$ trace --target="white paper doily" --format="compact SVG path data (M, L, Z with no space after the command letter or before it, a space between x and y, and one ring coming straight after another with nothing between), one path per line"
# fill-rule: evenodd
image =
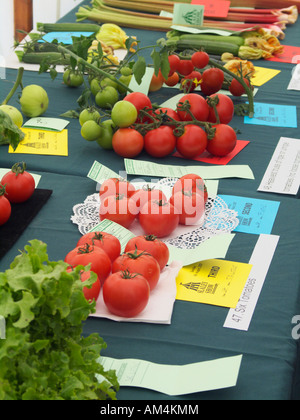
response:
M230 233L238 226L239 221L237 212L228 208L227 204L218 196L214 197L209 197L206 204L204 220L200 225L186 226L179 225L171 236L161 239L165 242L182 249L192 249L197 247L203 242L213 236L219 234ZM81 235L85 234L99 224L100 220L99 216L100 200L98 192L87 197L84 202L78 204L73 207L73 214L70 220L77 225ZM162 189L166 194L170 196L172 187L178 178L164 178L156 183L156 187ZM130 228L131 232L136 235L145 234L136 220Z

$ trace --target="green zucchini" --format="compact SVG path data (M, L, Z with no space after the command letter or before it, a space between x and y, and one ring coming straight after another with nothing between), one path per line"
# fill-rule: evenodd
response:
M66 54L65 58L61 53L57 52L25 52L21 57L21 61L25 63L36 64L41 64L43 60L46 60L48 64L68 65L70 63L70 59Z
M166 46L173 48L179 51L190 50L195 49L199 50L203 50L209 54L211 54L219 56L226 52L233 54L235 56L237 56L239 52L239 45L233 43L225 42L218 42L211 40L204 40L200 39L194 40L187 39L183 39L179 38L171 38L166 41Z
M188 40L192 46L194 41L196 42L199 40L208 41L212 41L216 43L217 44L224 43L228 43L240 46L244 45L244 38L237 36L226 36L218 35L198 34L185 34L178 37L182 40Z
M58 31L65 32L98 32L101 26L97 24L89 23L37 23L37 29L38 31L47 33L50 32L54 32Z

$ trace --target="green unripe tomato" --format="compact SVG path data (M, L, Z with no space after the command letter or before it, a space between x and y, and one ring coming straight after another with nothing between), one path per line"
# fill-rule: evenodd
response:
M22 126L23 122L23 117L21 112L16 108L10 105L0 105L0 109L4 112L9 115L14 124L19 128Z
M88 141L94 141L99 137L100 137L102 130L101 126L95 121L93 120L89 120L85 122L84 123L81 128L81 133L82 137Z
M63 76L63 80L66 85L70 87L78 87L82 85L84 81L83 76L81 73L70 69L68 69L64 72Z
M101 123L102 129L102 131L100 137L96 139L97 143L104 149L108 150L112 150L113 149L112 144L112 139L114 131L113 130L114 122L110 119L106 120Z
M132 75L130 75L124 76L126 75L121 75L119 79L119 81L123 83L124 85L128 87L132 78ZM118 85L117 88L120 94L126 93L127 91L128 90L122 87L123 86Z
M99 112L96 109L92 108L84 108L80 113L79 118L79 122L81 126L87 121L89 120L93 120L97 122L99 122L101 117Z
M118 83L113 80L108 77L103 78L100 82L100 86L102 87L111 86L115 88L116 90Z
M131 74L133 73L131 68L129 67L122 67L120 71L121 74L125 76L133 75Z
M45 113L48 107L49 103L49 99L47 93L45 89L38 85L33 84L27 86L22 90L22 94L20 100L21 108L21 112L26 116L30 118L40 116Z
M119 99L119 95L117 89L111 86L106 86L96 94L95 101L97 105L101 108L111 108Z
M115 125L121 128L129 127L131 125L136 121L138 114L136 107L130 102L129 101L121 100L116 103L113 107L111 113L111 118Z

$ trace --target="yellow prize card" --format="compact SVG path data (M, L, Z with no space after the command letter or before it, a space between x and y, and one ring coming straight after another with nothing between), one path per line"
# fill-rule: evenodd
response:
M68 130L64 129L61 131L56 131L44 130L28 128L23 127L22 130L25 134L24 138L19 144L15 151L9 145L9 153L37 154L38 155L47 155L68 156Z
M235 308L238 302L250 273L252 265L243 263L214 259L210 259L185 266L180 270L176 279L177 287L177 292L176 299L225 307Z
M253 76L251 78L251 84L254 86L261 86L270 80L281 72L280 70L271 69L267 68L259 67L255 67L255 72Z

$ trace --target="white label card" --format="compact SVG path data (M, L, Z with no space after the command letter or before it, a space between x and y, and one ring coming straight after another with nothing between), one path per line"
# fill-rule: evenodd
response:
M300 182L300 139L296 139L284 137L281 137L276 148L259 187L257 191L274 192L272 193L290 194L295 195L298 193Z
M262 234L259 237L250 260L248 264L252 264L252 268L236 308L230 309L224 325L224 327L234 329L246 331L249 329L253 314L261 292L268 270L270 265L279 240L279 236Z

